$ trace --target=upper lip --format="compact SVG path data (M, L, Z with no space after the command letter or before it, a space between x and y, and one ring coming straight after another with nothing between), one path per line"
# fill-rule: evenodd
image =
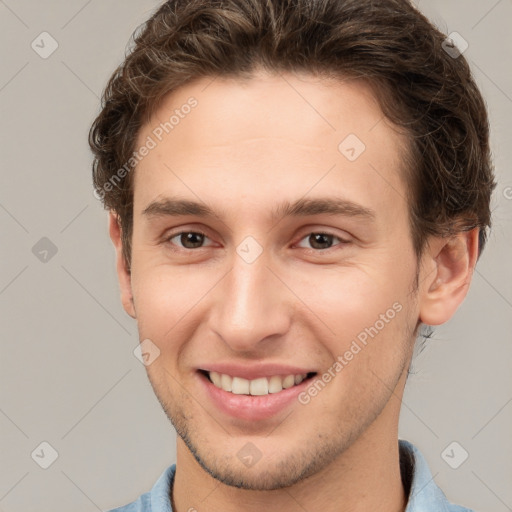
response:
M212 371L222 374L226 374L235 377L240 377L249 380L265 377L295 375L306 374L316 372L307 368L276 363L259 363L255 362L250 364L222 363L215 363L202 365L197 369L209 372Z

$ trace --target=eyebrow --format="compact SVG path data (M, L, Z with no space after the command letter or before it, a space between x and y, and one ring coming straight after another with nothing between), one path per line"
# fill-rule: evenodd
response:
M355 217L373 221L376 216L375 211L351 201L339 198L323 197L322 198L308 199L302 198L293 202L285 201L278 205L271 213L271 221L281 220L286 217L298 217L318 215L322 214ZM217 213L205 203L169 197L159 200L153 201L142 211L142 215L147 217L180 216L193 216L222 218L222 212Z

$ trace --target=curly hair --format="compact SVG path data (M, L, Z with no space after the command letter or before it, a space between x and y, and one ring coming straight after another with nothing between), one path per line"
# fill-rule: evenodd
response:
M479 227L479 255L483 249L491 222L490 200L495 184L489 144L489 130L486 106L463 55L446 51L446 37L406 0L168 0L132 35L132 44L123 62L112 75L103 93L101 110L90 130L89 143L94 155L93 180L96 193L106 208L116 213L122 229L123 254L129 269L133 223L133 176L135 143L140 129L149 119L165 95L198 78L223 76L248 79L258 67L274 72L303 72L335 79L361 78L371 86L385 116L406 133L409 147L403 158L407 186L412 238L416 254L420 256L429 235L444 236Z

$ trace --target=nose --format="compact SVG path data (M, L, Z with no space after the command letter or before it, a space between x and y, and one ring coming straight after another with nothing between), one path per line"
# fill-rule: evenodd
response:
M248 263L235 254L231 271L223 278L221 286L216 287L216 294L213 298L214 302L210 317L210 328L234 351L249 353L259 352L270 343L275 342L276 338L286 333L290 326L292 301L290 299L290 293L276 275L268 266L268 260L262 256L252 263Z

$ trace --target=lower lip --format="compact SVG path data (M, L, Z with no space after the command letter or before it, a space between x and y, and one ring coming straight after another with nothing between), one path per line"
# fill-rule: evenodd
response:
M301 383L290 388L284 389L280 392L260 396L244 395L239 395L228 392L216 387L205 375L199 372L199 377L204 387L207 394L211 400L223 413L239 419L250 421L258 421L268 419L276 415L281 412L292 404L298 402L298 396L310 383L311 379L307 379Z

